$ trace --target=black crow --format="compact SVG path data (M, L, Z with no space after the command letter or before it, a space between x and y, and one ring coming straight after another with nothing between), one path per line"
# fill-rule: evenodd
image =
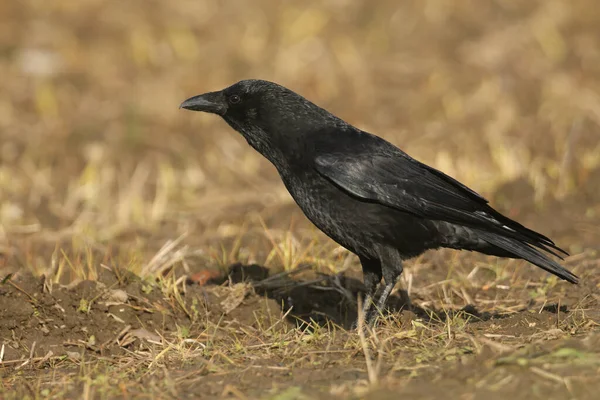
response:
M562 259L558 253L568 254L548 238L502 215L491 207L486 199L451 177L414 159L388 141L354 127L285 87L264 80L243 80L225 89L192 97L181 103L181 108L218 114L252 146L275 166L290 194L311 222L335 241L358 256L362 266L367 293L363 310L366 320L372 322L375 313L372 306L375 292L383 276L385 286L375 307L382 310L403 269L402 262L428 250L442 247L468 250L496 256L523 259L571 283L578 283L577 277L539 250L545 251Z

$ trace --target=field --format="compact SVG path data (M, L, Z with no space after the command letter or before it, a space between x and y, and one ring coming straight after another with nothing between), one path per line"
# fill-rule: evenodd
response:
M216 398L289 400L319 398L595 399L600 388L600 10L592 0L518 0L298 1L136 0L113 2L102 0L2 0L0 8L0 398ZM571 254L563 264L582 278L579 286L564 282L525 262L447 250L431 251L407 263L404 274L377 326L363 335L348 329L356 316L357 299L364 291L358 258L328 239L306 220L282 185L274 168L217 117L177 109L181 101L193 95L222 88L245 77L268 79L289 87L356 126L384 137L416 158L446 172L484 195L497 210L548 236Z

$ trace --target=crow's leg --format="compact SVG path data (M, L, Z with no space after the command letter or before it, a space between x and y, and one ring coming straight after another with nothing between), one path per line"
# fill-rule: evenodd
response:
M380 252L383 277L385 282L384 290L379 298L375 309L368 318L367 323L372 324L374 321L377 312L383 312L385 308L388 298L400 277L403 271L402 260L400 256L396 250L387 250Z
M383 311L386 305L387 301L388 298L400 277L400 274L394 276L390 282L386 278L386 282L382 293L378 300L376 307L376 311Z
M374 297L378 286L382 278L381 262L376 259L371 259L359 256L363 271L363 281L366 288L366 294L364 300L363 298L362 312L365 324L366 324L370 317L369 317L372 312ZM354 329L358 327L358 316L352 327Z

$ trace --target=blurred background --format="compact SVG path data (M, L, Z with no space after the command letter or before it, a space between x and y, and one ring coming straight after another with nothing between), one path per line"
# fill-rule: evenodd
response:
M196 258L202 263L223 264L239 260L288 265L328 257L335 266L346 255L305 220L283 187L274 168L217 117L177 109L182 100L193 95L219 89L245 78L269 79L288 87L356 126L386 138L416 158L446 172L486 196L496 208L550 236L572 253L598 247L600 212L600 10L594 0L410 0L404 1L330 0L326 1L108 0L2 0L0 8L0 267L25 267L41 273L59 256L68 264L78 260L87 266L84 273L72 267L72 274L94 278L96 264L118 262L142 272L164 268L163 255L180 251L171 259Z

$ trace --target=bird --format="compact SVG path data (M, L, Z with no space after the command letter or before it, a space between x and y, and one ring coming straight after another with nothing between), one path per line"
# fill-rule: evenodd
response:
M359 257L366 292L361 311L366 325L371 325L386 305L389 296L403 272L403 263L431 249L446 248L472 251L494 256L525 260L575 285L580 279L547 255L563 258L569 254L547 237L516 222L492 208L484 197L452 177L415 159L387 140L353 126L286 87L266 80L246 79L220 90L191 97L181 103L180 108L219 115L229 126L242 135L249 145L273 164L294 201L313 224L335 242ZM379 298L374 298L383 278L384 283Z

